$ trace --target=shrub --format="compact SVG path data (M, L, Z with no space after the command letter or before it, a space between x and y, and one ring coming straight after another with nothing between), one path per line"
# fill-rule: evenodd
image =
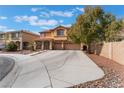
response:
M17 50L17 46L14 42L10 42L6 47L6 50L9 51L16 51Z
M34 46L31 42L28 46L28 49L32 51L34 51Z

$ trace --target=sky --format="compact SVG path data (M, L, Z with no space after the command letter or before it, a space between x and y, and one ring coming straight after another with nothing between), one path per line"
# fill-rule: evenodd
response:
M22 30L26 30L37 33L42 31L50 29L56 27L60 25L64 26L69 27L76 21L76 17L81 14L84 13L84 7L86 6L80 5L46 5L31 5L23 6L25 5L18 6L10 5L12 6L1 5L0 8L0 31L4 32L9 31ZM105 11L106 12L114 14L117 18L123 18L124 16L124 6L114 5L111 5L107 6L101 6Z

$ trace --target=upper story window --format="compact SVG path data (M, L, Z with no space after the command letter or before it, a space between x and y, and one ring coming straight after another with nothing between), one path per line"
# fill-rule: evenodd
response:
M64 30L58 30L57 32L57 36L64 36Z
M0 34L0 39L4 39L5 34L4 36L4 34Z
M43 37L45 36L44 33L41 33L40 36Z
M9 39L9 34L6 34L6 39Z
M16 39L19 38L19 33L17 32L15 33L11 33L11 37L12 39Z

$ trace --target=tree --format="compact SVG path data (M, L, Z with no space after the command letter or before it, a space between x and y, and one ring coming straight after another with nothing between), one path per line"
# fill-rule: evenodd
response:
M34 51L35 49L34 48L34 44L33 43L29 43L28 48L29 50Z
M82 46L82 43L87 45L88 47L88 52L90 52L90 45L95 42L100 42L104 41L108 42L109 40L109 42L113 40L113 37L115 37L121 27L121 22L120 20L116 20L115 16L114 16L111 14L105 13L103 9L98 6L96 7L91 7L89 6L84 9L85 10L84 14L82 14L78 16L75 24L73 24L69 31L68 35L70 39L76 43L80 43ZM82 47L81 48L82 50Z
M98 23L97 16L98 18L98 12L100 13L99 9L97 7L97 11L95 11L90 7L86 7L85 9L85 13L79 16L78 17L76 23L73 25L72 26L68 34L69 38L76 43L80 43L82 45L82 44L86 44L88 47L89 52L90 50L90 45L93 41L97 41L98 39L98 33L95 32L98 31L98 25L100 25L96 23ZM82 46L81 47L82 50ZM101 13L102 15L102 12Z
M17 50L17 46L14 42L10 42L6 47L6 50L9 51L16 51Z
M102 36L100 37L102 40L103 41L107 42L116 41L116 39L117 35L122 28L122 25L123 23L121 19L119 20L117 20L115 16L111 14L107 13L108 14L104 14L102 17L101 21L100 22L101 26L100 31L103 33L99 34Z

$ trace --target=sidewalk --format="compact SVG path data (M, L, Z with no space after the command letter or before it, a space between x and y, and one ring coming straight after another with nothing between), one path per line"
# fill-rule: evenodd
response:
M105 74L104 78L97 80L84 83L79 85L73 86L73 88L119 88L124 87L124 65L121 65L107 58L99 56L92 54L88 54L88 55L98 66L104 70Z

